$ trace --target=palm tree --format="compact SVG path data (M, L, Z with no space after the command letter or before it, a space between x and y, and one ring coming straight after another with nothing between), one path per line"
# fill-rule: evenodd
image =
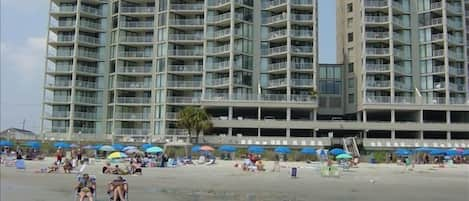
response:
M193 132L196 136L196 140L195 143L198 143L200 133L208 131L212 126L212 121L211 123L210 117L205 110L201 108L191 107L186 107L178 113L178 118L179 120L177 124L179 128L185 129L188 131L189 139L188 141L191 142Z
M318 93L315 88L312 88L310 91L310 96L313 98L317 98L318 94Z

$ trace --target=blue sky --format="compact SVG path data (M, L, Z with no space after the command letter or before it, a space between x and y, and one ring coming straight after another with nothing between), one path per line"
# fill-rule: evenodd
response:
M40 128L40 119L42 95L43 75L44 71L48 12L48 4L49 0L0 0L0 17L1 22L0 27L0 78L1 86L0 109L0 131L10 127L16 127L21 128L23 120L27 121L24 128L39 132ZM331 63L335 62L335 0L319 0L319 36L320 62L327 63Z

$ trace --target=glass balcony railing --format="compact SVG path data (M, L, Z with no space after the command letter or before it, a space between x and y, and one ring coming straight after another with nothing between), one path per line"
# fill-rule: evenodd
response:
M119 56L122 57L133 57L137 58L148 57L152 57L152 52L150 51L123 51L119 53Z
M57 24L53 25L55 24L51 25L51 27L74 27L76 23L76 21L72 20L62 21L64 20L59 20Z
M71 87L72 83L71 85L72 82L69 80L58 80L56 81L52 83L50 83L46 84L50 87Z
M374 104L387 103L387 104L391 103L391 97L389 96L368 96L367 94L365 101L366 103L370 104Z
M365 8L379 8L386 7L388 6L388 2L387 1L373 0L365 0L364 2Z
M389 38L390 35L389 32L366 32L366 38L369 39L384 39Z
M287 30L285 29L280 30L274 31L269 33L269 39L273 39L282 37L286 37L287 33Z
M269 1L263 1L262 3L262 7L263 9L267 9L278 6L284 4L286 4L286 0L273 0Z
M389 17L387 16L365 16L365 22L368 23L385 23L389 21Z
M389 55L390 53L390 49L388 48L366 48L366 54L369 55Z
M121 27L130 28L153 28L154 22L152 21L122 21L120 25Z
M292 79L291 82L292 80L292 84L293 86L306 87L312 87L313 85L313 80L311 79Z
M148 113L136 113L122 112L120 113L116 113L114 117L114 118L121 119L141 120L149 120L149 119L151 115Z
M171 25L188 26L192 26L203 25L204 23L204 19L199 19L196 18L192 19L171 19L170 22Z
M73 113L74 117L74 118L85 119L97 119L97 113L89 112L80 112L76 111Z
M81 11L85 13L86 13L97 16L101 16L103 15L100 9L98 9L93 7L81 5L80 10Z
M73 35L60 35L58 36L56 41L59 42L73 42L75 40L75 36ZM49 40L52 41L54 40Z
M85 96L75 96L74 100L78 103L91 104L96 104L98 103L98 99L97 97Z
M449 69L449 73L453 75L462 75L460 76L464 75L464 68L456 67L454 67L450 66Z
M120 73L151 73L152 71L152 67L150 66L121 66L117 68L117 72Z
M285 20L287 19L287 16L285 12L284 14L280 14L268 17L264 19L264 23L267 24L273 23Z
M423 103L426 104L434 105L435 104L446 104L446 98L444 97L423 97Z
M463 37L457 36L451 35L453 34L448 34L448 41L455 44L461 44L461 46L464 42Z
M396 9L400 9L398 10L405 12L409 12L409 7L404 6L404 4L397 1L392 1L392 7Z
M181 88L198 88L202 87L202 82L200 81L168 81L167 83L168 87Z
M436 34L432 34L431 39L433 41L443 40L444 38L444 34L442 33L438 33Z
M117 83L117 88L123 88L136 89L140 89L151 88L151 83L147 82L140 82L124 81L120 81L118 82Z
M203 34L170 34L169 37L170 40L179 40L183 41L190 40L197 40L195 41L203 40Z
M373 64L370 63L366 64L366 69L367 71L376 72L382 72L389 71L390 69L390 64Z
M167 102L172 103L200 103L201 99L199 96L190 97L182 96L168 96L167 98Z
M431 10L436 9L441 9L442 7L442 2L434 2L430 4L430 9L433 9Z
M291 14L291 15L290 19L294 21L312 21L313 19L313 15L309 14Z
M447 19L447 27L449 28L456 29L458 30L463 28L463 24L462 21L455 20L449 19Z
M96 22L88 21L84 20L80 20L80 27L91 29L97 30L101 30L101 24Z
M125 104L150 104L151 102L151 97L117 97L117 99L116 103Z
M214 32L209 32L209 35L214 38L217 38L229 35L231 34L231 30L228 28L226 29L218 30Z
M409 96L395 96L394 98L394 102L398 104L414 104L415 102L415 97Z
M229 19L231 18L231 12L227 12L227 13L211 16L209 16L207 21L210 23L214 23Z
M396 64L394 66L394 71L395 69L396 73L407 74L411 74L412 72L412 70L410 66L404 66Z
M287 67L287 62L278 62L280 63L276 63L270 64L268 66L268 70L271 71L285 70Z
M217 78L207 79L207 85L212 86L229 85L230 80L229 77L224 77L226 78Z
M58 127L52 127L49 131L49 132L54 133L68 133L69 129L69 127L60 127L56 126Z
M451 51L448 51L448 57L452 59L459 60L464 60L464 56L463 52L459 52L453 51L449 50Z
M208 6L216 7L217 6L223 5L227 3L231 2L231 0L209 0L208 2Z
M386 80L384 81L370 80L372 81L368 80L366 82L366 86L368 87L385 88L390 87L390 81Z
M203 50L201 49L172 49L174 50L170 50L169 53L172 56L202 56L203 54Z
M151 133L151 130L147 128L116 128L115 130L115 134L120 135L147 135Z
M271 55L275 54L286 53L287 51L287 46L285 45L286 46L272 47L274 48L263 49L264 56L265 55Z
M217 54L224 53L230 51L231 46L229 45L224 45L222 46L212 47L208 47L208 51L207 52L211 54Z
M456 14L462 14L462 8L463 8L460 3L459 5L457 4L447 3L446 6L448 11L449 11Z
M404 27L409 27L410 25L409 21L404 20L403 18L397 17L393 17L393 23L399 26Z
M68 111L54 111L50 113L46 113L46 116L52 118L69 118L70 116L70 112Z
M174 120L178 119L178 112L166 112L166 119Z
M85 50L83 49L79 49L78 52L77 56L78 55L80 57L85 57L89 58L98 59L99 57L99 56L98 52Z
M314 64L312 63L296 63L294 62L291 64L292 68L292 69L297 70L314 70Z
M201 65L169 65L168 71L179 72L201 72L203 66Z
M97 89L98 87L97 83L96 82L88 81L77 80L75 84L76 84L76 87L84 88Z
M153 37L151 36L124 36L120 38L121 43L122 42L133 43L149 43L153 41Z
M291 51L294 53L312 53L313 51L313 47L311 46L291 46Z
M398 89L405 90L412 90L412 85L409 83L408 83L397 81L394 82L394 87Z
M461 92L465 91L465 88L463 84L449 83L449 90L459 92Z
M76 12L76 6L60 6L56 7L51 7L51 8L50 12L53 13L69 13Z
M155 7L134 7L124 6L122 7L121 8L121 12L124 13L153 13L155 9L153 8Z
M79 35L78 40L79 41L85 43L99 45L101 44L100 39L95 37L92 37L84 35Z
M50 66L48 66L47 72L60 72L64 73L71 72L72 70L72 65L58 65L54 67Z
M204 4L198 3L188 3L186 4L171 4L171 8L172 10L185 11L198 11L198 10L202 11L204 7Z
M313 31L311 30L291 30L291 32L290 32L293 37L312 37L313 35Z
M286 86L288 82L287 81L287 80L283 78L281 79L277 79L269 80L268 86L271 87L277 87Z
M50 102L60 102L64 103L72 101L71 100L71 96L61 96L55 95L57 96L54 96L50 98L47 99L49 103Z
M450 103L453 104L469 104L469 101L467 100L465 99L467 98L461 97L450 97Z
M207 70L215 70L228 69L230 66L230 62L228 61L222 61L224 62L220 62L208 63L207 66Z

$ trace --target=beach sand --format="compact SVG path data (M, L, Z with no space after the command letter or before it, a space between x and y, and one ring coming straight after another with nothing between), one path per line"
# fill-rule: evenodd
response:
M360 164L360 168L354 168L347 172L342 172L340 178L331 178L321 177L318 170L311 168L299 168L298 173L298 178L291 178L289 174L290 168L286 167L282 168L280 172L244 172L232 166L239 161L218 161L216 165L210 166L201 165L172 168L143 168L144 176L126 176L130 187L129 200L134 201L214 201L218 200L229 201L310 201L314 200L323 201L415 201L469 201L469 165L463 165L447 168L433 168L429 165L420 165L413 171L404 171L404 167L393 164ZM76 175L60 173L55 174L33 173L43 167L47 167L53 159L49 158L44 161L26 161L27 171L17 170L12 167L1 167L0 174L0 201L55 201L72 200L73 196L72 188L76 183ZM116 177L112 175L104 175L100 173L101 164L87 166L86 172L97 176L98 201L108 200L105 191L105 184ZM305 167L307 163L296 163L288 162L280 165ZM268 170L272 168L273 162L265 162Z

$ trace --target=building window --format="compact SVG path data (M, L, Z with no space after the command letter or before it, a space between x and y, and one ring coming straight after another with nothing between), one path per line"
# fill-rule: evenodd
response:
M355 95L353 94L348 94L348 102L349 104L353 104L355 100Z
M348 5L347 3L347 12L353 12L353 3L349 3Z
M356 87L353 85L355 85L354 78L348 78L348 89L352 89Z
M353 49L354 51L353 47L351 47L347 49L347 56L351 57L353 54Z
M348 28L352 28L353 24L353 18L348 18L347 21L347 26Z
M349 73L353 73L354 71L354 63L349 63L348 66L348 71Z
M353 42L353 33L348 33L347 38L348 42Z

